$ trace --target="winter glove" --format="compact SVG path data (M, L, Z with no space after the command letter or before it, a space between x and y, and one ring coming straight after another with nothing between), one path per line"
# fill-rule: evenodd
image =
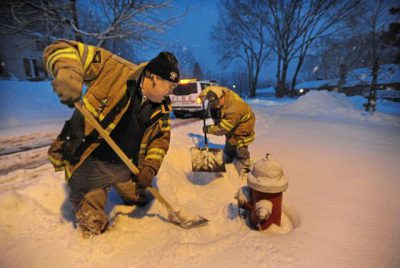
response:
M153 179L156 174L155 170L151 167L149 166L144 166L143 168L138 175L137 178L136 182L138 187L142 188L146 188L151 186L152 182Z
M211 125L205 125L207 126L203 126L203 133L210 133L210 131Z
M77 71L73 69L65 68L58 69L57 78L52 81L52 85L54 90L60 98L60 102L72 108L74 107L74 103L80 100L82 90L83 80L82 74Z
M211 116L213 121L214 121L214 124L216 124L220 123L222 118L221 117L221 110L217 108L211 108L210 111Z

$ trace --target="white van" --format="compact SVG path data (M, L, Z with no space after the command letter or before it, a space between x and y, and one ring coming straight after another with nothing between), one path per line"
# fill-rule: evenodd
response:
M176 117L183 117L187 114L197 116L203 118L203 117L208 117L208 113L203 111L202 104L197 102L196 99L199 93L207 87L211 85L216 85L215 81L211 80L184 79L183 79L181 79L179 85L175 88L170 96L172 104L172 108L174 113ZM205 103L205 107L207 107L207 103Z

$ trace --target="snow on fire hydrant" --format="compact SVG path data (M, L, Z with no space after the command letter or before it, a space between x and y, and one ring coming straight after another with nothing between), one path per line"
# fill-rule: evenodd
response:
M266 154L265 158L257 161L249 174L248 172L247 182L247 186L239 188L235 196L238 201L239 215L244 218L249 217L251 225L258 230L265 230L273 224L280 226L281 225L282 201L283 192L288 188L288 182L283 171L282 165L269 154Z

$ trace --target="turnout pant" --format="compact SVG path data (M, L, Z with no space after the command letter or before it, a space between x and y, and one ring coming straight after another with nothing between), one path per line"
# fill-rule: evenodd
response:
M131 200L136 200L138 197L135 184L131 178L131 172L124 163L114 163L101 161L91 156L89 156L85 161L73 174L68 185L70 189L69 198L74 208L74 212L78 225L84 232L97 235L105 231L108 225L108 218L104 211L107 202L109 187L114 187L125 203Z
M237 159L244 167L248 167L250 164L250 153L248 149L248 146L244 146L238 147L229 143L227 139L224 148L224 157L225 163L230 163L234 160L232 159Z

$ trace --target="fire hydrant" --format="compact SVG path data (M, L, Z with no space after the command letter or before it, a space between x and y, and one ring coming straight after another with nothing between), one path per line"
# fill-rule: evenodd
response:
M272 224L281 225L282 201L283 192L288 188L288 181L284 174L282 165L269 154L266 154L266 157L256 162L250 173L248 173L247 182L247 186L239 188L235 196L238 201L239 213L240 216L245 218L249 215L250 222L253 227L259 230L265 230Z

